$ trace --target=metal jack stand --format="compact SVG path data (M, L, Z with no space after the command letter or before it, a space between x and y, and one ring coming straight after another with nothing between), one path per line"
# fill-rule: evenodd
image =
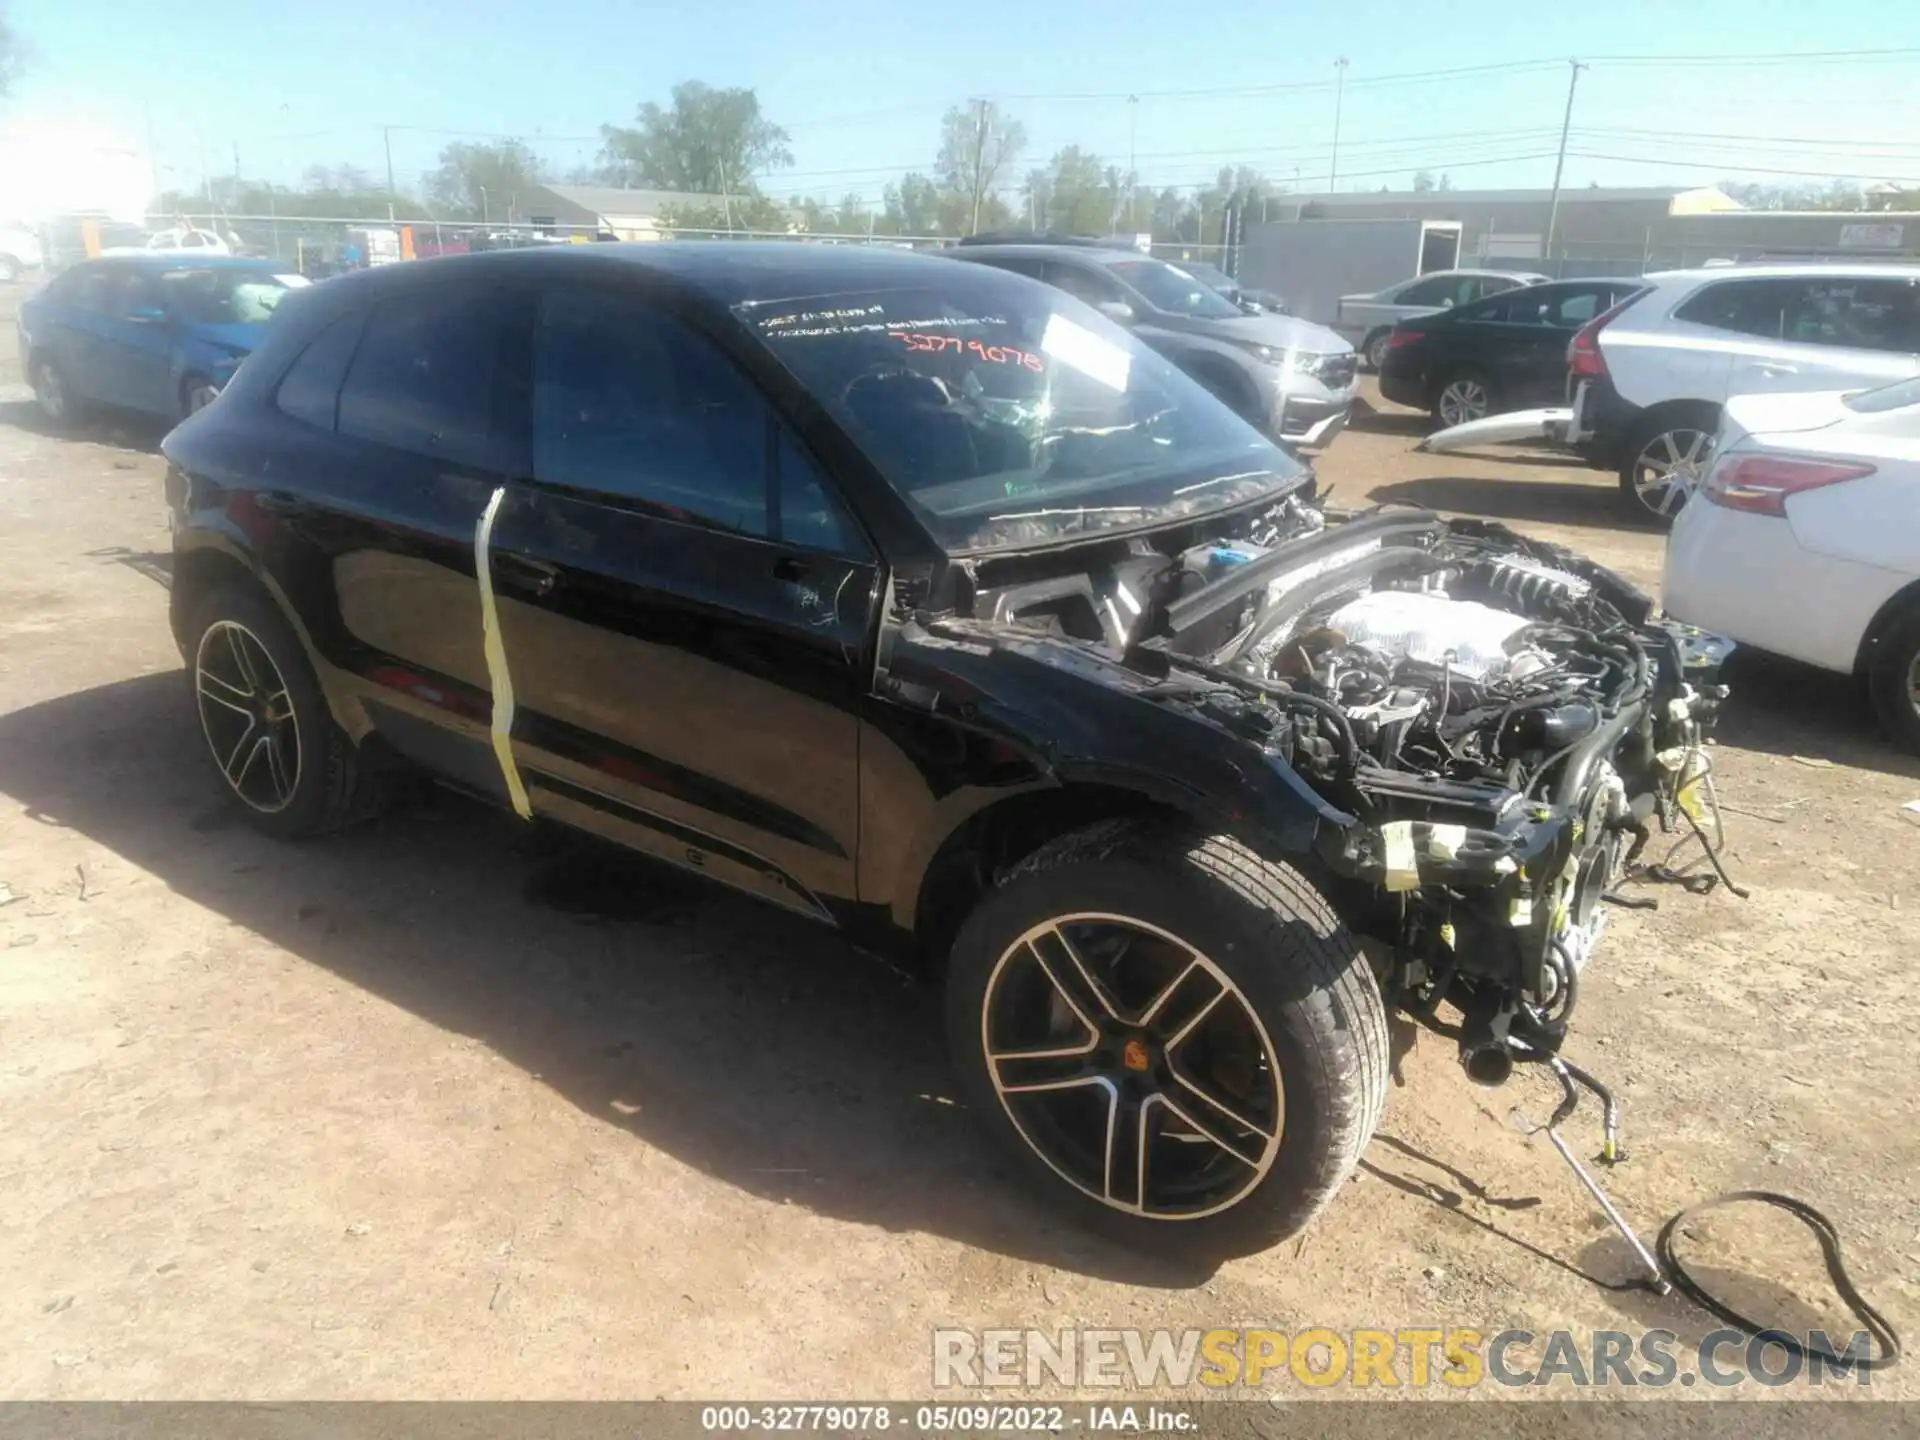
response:
M1558 1127L1574 1114L1578 1104L1580 1084L1593 1092L1603 1103L1603 1150L1597 1161L1611 1166L1626 1158L1618 1145L1619 1105L1610 1091L1586 1072L1554 1056L1540 1056L1538 1061L1551 1069L1562 1086L1563 1097L1545 1126L1534 1126L1517 1108L1512 1114L1522 1130L1529 1135L1543 1133L1607 1217L1636 1253L1647 1273L1645 1286L1657 1295L1666 1296L1672 1288L1661 1267L1582 1163L1574 1156L1558 1132Z

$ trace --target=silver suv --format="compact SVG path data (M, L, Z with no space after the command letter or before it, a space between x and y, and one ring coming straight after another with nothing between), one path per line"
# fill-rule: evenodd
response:
M1355 392L1357 359L1350 344L1326 327L1285 315L1249 313L1179 266L1137 252L1058 244L966 244L944 252L948 256L1029 276L1063 290L1128 328L1264 433L1300 446L1324 447L1346 426Z

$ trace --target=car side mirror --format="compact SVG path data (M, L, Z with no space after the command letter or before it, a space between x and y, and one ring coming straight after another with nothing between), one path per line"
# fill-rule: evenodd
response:
M1444 309L1453 309L1455 303L1453 299L1449 297L1441 299L1441 307Z
M1134 323L1137 317L1133 307L1125 301L1113 300L1098 301L1097 309L1100 313L1119 324L1128 325Z
M151 324L164 323L167 317L162 308L151 306L139 306L129 311L125 318L133 323Z

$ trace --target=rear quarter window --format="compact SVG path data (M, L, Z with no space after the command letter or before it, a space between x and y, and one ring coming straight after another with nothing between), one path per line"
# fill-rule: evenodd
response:
M379 304L369 317L340 393L336 427L341 434L423 456L486 467L492 455L494 395L510 302L487 286L440 284L397 295Z
M307 424L332 432L335 428L341 388L366 318L362 311L334 319L313 338L285 374L276 391L276 406L284 413Z

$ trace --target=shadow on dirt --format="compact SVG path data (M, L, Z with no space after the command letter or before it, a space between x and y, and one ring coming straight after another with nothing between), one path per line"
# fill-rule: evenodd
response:
M66 442L89 442L156 455L171 427L169 422L137 413L105 410L93 411L78 419L60 425L48 420L33 400L0 401L0 426Z
M1873 771L1920 781L1920 757L1901 751L1882 733L1862 686L1853 678L1745 648L1735 652L1726 669L1724 678L1733 691L1715 730L1720 743L1763 753Z
M1443 511L1511 522L1532 522L1617 531L1646 532L1652 528L1636 524L1624 507L1617 487L1602 480L1525 480L1464 476L1434 476L1394 482L1375 487L1370 494L1375 503L1398 502L1415 504Z
M74 829L152 873L182 896L448 1031L476 1038L587 1113L742 1191L857 1223L941 1235L1000 1254L1127 1283L1182 1289L1206 1280L1214 1267L1133 1254L1061 1223L1042 1200L1030 1198L957 1100L944 1054L936 993L851 950L834 932L640 860L587 847L445 793L335 839L291 846L262 839L217 796L178 670L101 686L0 717L0 787L36 821Z

